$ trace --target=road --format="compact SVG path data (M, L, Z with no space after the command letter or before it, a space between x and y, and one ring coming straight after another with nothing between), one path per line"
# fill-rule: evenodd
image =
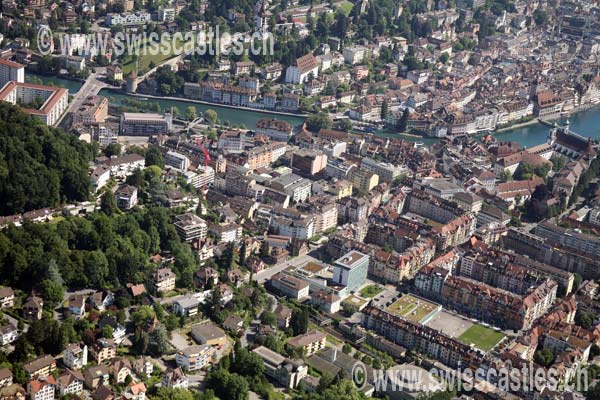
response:
M285 262L277 264L274 266L266 269L255 274L254 275L253 279L259 283L263 284L267 281L274 275L290 267L298 267L312 261L320 264L322 262L315 258L314 254L319 251L321 246L315 246L308 254L296 257L290 260L286 260Z
M56 124L64 128L63 123L70 124L70 114L75 110L81 106L85 99L91 96L97 95L100 90L108 85L99 79L100 77L105 78L106 67L97 67L90 74L78 92L74 94L72 100L69 104L66 110ZM68 114L69 118L65 119Z

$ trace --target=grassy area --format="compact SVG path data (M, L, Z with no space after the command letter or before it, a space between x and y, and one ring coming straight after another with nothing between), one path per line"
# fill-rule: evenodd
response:
M387 310L392 313L414 322L420 322L424 318L440 306L436 304L411 295L405 295L389 306Z
M373 284L365 287L360 290L361 297L362 296L366 298L372 298L376 296L384 290L384 288L379 285L375 284Z
M503 339L505 335L500 332L497 332L492 329L485 327L481 325L475 324L465 331L458 339L464 343L470 345L472 344L482 350L487 351L493 348L497 343Z
M184 43L186 42L177 40L176 46L169 46L169 52L164 55L162 51L158 51L158 54L149 54L152 52L151 47L145 52L144 48L149 45L147 43L140 45L139 52L139 69L138 74L140 75L145 73L151 69L150 64L158 65L164 61L169 59L179 54L174 52L174 47L179 47L178 50L183 50ZM134 69L136 64L135 57L127 57L122 67L124 76L128 75Z
M351 12L353 7L353 3L349 1L343 1L342 3L338 5L337 9L341 10L347 17Z
M357 296L351 295L344 300L343 303L347 303L351 305L355 306L359 308L363 306L363 305L367 303L367 301L359 298Z

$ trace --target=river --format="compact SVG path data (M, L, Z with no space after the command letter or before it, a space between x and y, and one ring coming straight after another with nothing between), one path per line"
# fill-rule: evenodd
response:
M179 115L185 115L186 109L191 105L195 106L199 112L209 109L216 111L219 119L223 122L227 121L232 125L243 125L249 129L254 128L257 121L263 118L274 118L286 121L294 126L299 126L305 119L301 117L264 113L241 108L234 109L215 105L207 105L167 99L149 99L148 101L158 103L164 112L172 107L178 108ZM532 147L545 142L549 131L549 126L539 123L494 133L499 140L516 142L527 148ZM600 139L600 107L595 107L575 114L569 117L571 130L584 136L589 136L595 139ZM70 93L76 93L83 83L53 76L38 75L26 72L26 81L37 78L45 84L68 88ZM100 94L107 97L112 105L120 105L125 98L139 100L141 98L110 90L102 89ZM436 139L388 133L381 136L396 137L411 141L418 141L427 144L435 143ZM558 123L565 123L564 119Z

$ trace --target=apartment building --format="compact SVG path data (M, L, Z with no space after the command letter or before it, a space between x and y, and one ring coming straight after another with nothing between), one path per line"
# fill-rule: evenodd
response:
M264 135L275 141L288 142L291 137L293 132L293 128L290 124L285 121L269 118L259 120L256 124L256 133Z
M73 120L73 124L79 124L87 126L104 123L108 115L108 109L109 103L107 98L102 96L91 96L86 98L78 109L74 110L72 116Z
M600 256L600 240L597 236L578 232L574 230L562 227L557 225L551 221L545 221L535 226L534 231L535 235L548 239L561 246L566 247L580 253L585 253L596 257Z
M182 240L186 242L192 242L198 240L203 240L207 236L208 230L208 225L205 220L192 213L187 213L176 216L176 221L174 224L177 232Z
M212 361L213 357L216 353L216 349L215 347L206 344L202 345L196 345L188 347L180 351L176 355L176 364L185 372L197 371L207 366Z
M297 59L294 64L289 66L286 71L286 75L285 79L286 83L297 84L302 84L310 77L317 78L318 76L319 65L316 58L310 53Z
M242 238L242 226L234 223L222 223L220 224L211 224L208 231L214 235L217 239L218 243L227 243L236 242Z
M426 355L450 367L455 368L466 365L472 365L485 366L486 362L485 355L482 351L447 336L443 333L429 327L415 323L401 317L368 305L362 312L362 325L366 328L372 330L393 342L413 351Z
M128 13L116 14L108 14L106 17L106 26L114 26L121 25L125 26L132 25L142 25L147 23L151 21L151 13L140 12L132 13L126 12Z
M502 239L503 247L510 249L527 256L536 261L549 265L558 269L579 274L585 279L595 279L600 269L600 261L594 256L590 254L579 252L569 248L563 248L557 243L549 239L541 237L529 232L515 228L509 228L507 235Z
M372 172L378 175L381 182L391 183L402 175L408 173L409 171L406 167L402 166L397 166L393 164L375 160L368 157L362 157L360 169Z
M47 125L54 126L68 107L68 100L69 94L67 89L14 81L10 81L4 85L0 91L0 101L5 101L14 104L19 104L24 112L40 120ZM31 108L26 105L34 105L40 98L43 102L39 108Z
M227 130L222 132L218 139L217 146L218 150L222 150L236 152L240 152L244 150L245 143L246 139L245 133L241 131Z
M354 189L361 193L365 194L370 192L374 187L378 185L379 181L379 177L376 173L368 171L361 169L353 169L350 175L350 180L352 183Z
M274 179L270 182L270 186L274 189L289 195L291 200L296 203L304 202L309 198L312 192L312 181L292 173L293 174L286 174Z
M287 345L293 348L297 349L301 349L304 356L308 357L320 351L325 347L326 339L326 334L320 331L314 329L304 334L293 337L288 340Z
M190 165L190 159L186 156L180 153L173 151L168 151L165 156L164 159L166 165L171 166L181 171L187 171Z
M305 149L301 149L293 152L290 167L298 173L304 176L313 176L326 169L328 157L321 151Z
M55 359L49 355L45 355L36 358L33 360L23 364L23 368L27 373L29 378L33 379L37 377L46 377L54 372L57 368Z
M4 59L0 59L0 87L6 84L11 81L22 83L24 82L24 66L18 63Z
M187 184L191 185L195 188L201 188L211 186L215 181L215 170L209 166L195 168L197 171L188 171L184 172L183 176L185 179Z

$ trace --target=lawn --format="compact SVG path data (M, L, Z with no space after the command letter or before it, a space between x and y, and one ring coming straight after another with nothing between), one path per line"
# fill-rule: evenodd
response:
M408 294L403 296L388 307L387 311L402 317L413 322L418 323L433 312L440 306L434 303Z
M464 343L469 345L473 344L478 348L485 351L491 350L491 349L506 336L500 332L497 332L492 329L485 327L481 325L475 324L465 331L458 339Z
M360 295L366 298L372 298L376 296L384 290L384 288L379 285L375 284L373 284L365 287L360 290Z
M351 12L353 7L353 3L349 1L343 1L342 3L338 5L337 9L338 9L344 13L347 17Z
M150 64L153 63L157 65L177 55L174 51L174 47L180 47L182 50L185 43L186 42L178 40L176 46L172 46L169 48L170 52L164 55L162 51L160 51L156 54L151 54L152 52L151 47L146 51L143 49L149 44L145 43L139 46L139 69L138 74L140 75L145 73L150 70ZM122 68L124 76L128 75L135 67L136 63L135 58L126 56Z

